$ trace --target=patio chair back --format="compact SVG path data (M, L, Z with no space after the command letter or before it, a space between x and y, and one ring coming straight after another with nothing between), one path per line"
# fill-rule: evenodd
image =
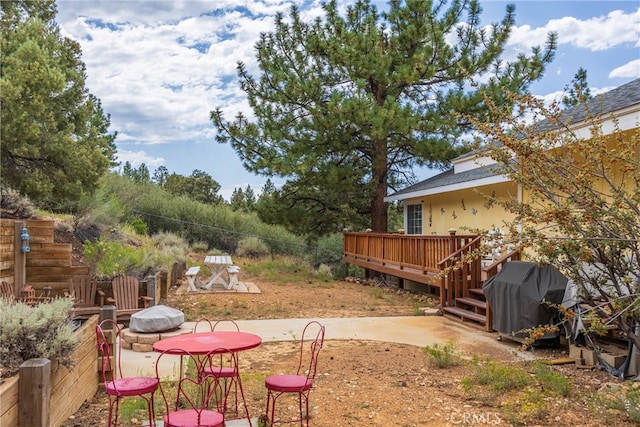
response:
M325 327L317 321L310 321L305 327L303 331L300 343L300 353L299 362L296 374L302 376L306 375L307 379L313 381L316 376L319 353L323 346L325 331Z
M131 310L139 310L139 281L135 277L127 276L118 276L112 280L112 287L114 298L113 298L118 311Z
M15 301L16 298L15 289L14 285L10 283L5 281L1 281L0 284L0 298L6 299L11 301Z
M224 415L216 410L209 409L211 402L216 403L216 395L224 396L219 390L219 385L214 377L205 373L204 368L205 361L211 357L213 353L202 356L195 355L183 349L169 349L160 354L156 362L156 377L160 384L159 388L164 403L165 413L163 420L165 427L197 426L212 427L224 427ZM176 360L175 364L180 366L180 372L182 372L182 363L186 366L185 372L181 374L177 382L171 382L162 377L159 366L169 363L164 359L175 358L178 353L180 360Z
M97 287L97 283L96 279L89 276L76 276L69 280L69 287L65 294L73 298L75 314L82 315L87 314L96 314L100 312L100 306L96 304Z
M240 330L239 326L238 325L234 320L230 319L222 319L217 321L213 324L212 331L230 331L239 332Z
M115 305L118 319L126 319L138 311L142 310L140 303L142 302L143 308L147 308L152 300L152 298L147 296L140 296L140 286L137 278L130 276L118 276L112 280L111 284L113 293L113 298L108 298L107 301Z

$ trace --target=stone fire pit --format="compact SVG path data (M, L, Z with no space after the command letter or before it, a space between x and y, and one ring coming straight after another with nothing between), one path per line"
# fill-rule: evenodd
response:
M140 311L132 315L130 321L129 328L124 330L122 334L122 348L140 352L149 352L153 351L153 344L162 339L178 335L188 334L192 332L191 328L184 327L184 314L180 311L170 307L158 305Z

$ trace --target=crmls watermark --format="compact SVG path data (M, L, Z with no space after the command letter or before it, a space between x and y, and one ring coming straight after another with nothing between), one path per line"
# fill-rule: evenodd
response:
M502 422L499 413L493 412L482 412L478 413L470 412L452 412L449 416L449 422L454 425L500 425Z

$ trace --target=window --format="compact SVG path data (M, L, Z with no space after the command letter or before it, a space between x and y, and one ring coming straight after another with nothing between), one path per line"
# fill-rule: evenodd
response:
M422 227L423 223L422 210L422 204L417 204L413 205L407 205L407 225L406 234L422 234L423 232Z

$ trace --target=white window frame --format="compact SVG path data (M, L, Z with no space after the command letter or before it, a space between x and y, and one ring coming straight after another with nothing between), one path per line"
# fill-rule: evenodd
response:
M424 220L423 207L421 203L415 203L406 205L406 219L405 230L406 234L423 234Z

